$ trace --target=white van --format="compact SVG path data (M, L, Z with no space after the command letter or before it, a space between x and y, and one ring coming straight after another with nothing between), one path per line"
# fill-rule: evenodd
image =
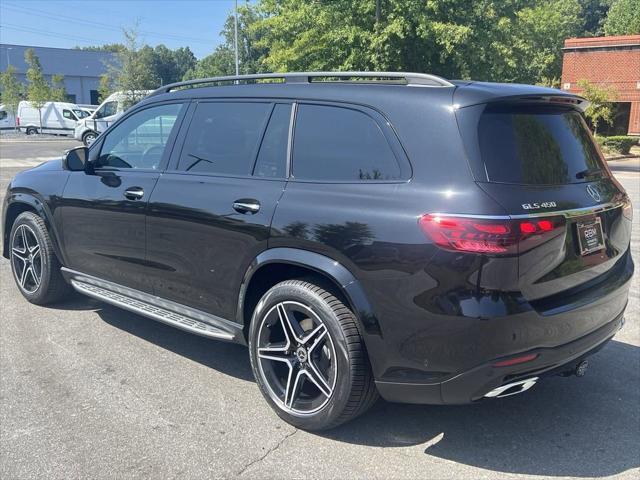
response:
M46 102L40 112L29 101L21 101L18 106L17 117L16 121L20 130L28 135L39 133L41 129L43 133L66 135L73 135L78 120L83 114L80 109L76 104L63 102Z
M82 142L87 146L91 145L95 140L99 134L103 132L129 108L153 91L151 90L142 90L130 92L115 92L104 100L93 114L79 121L75 129L74 137Z
M6 109L4 105L0 105L0 130L4 130L15 129L15 119L13 115L10 111Z

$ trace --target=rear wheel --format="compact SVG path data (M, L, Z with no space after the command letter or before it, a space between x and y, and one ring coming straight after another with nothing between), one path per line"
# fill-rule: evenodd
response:
M260 301L254 313L249 334L249 343L252 367L258 385L266 400L279 416L292 425L308 430L322 430L332 428L356 417L368 409L378 397L364 345L353 313L338 299L329 292L314 284L298 280L289 280L278 284L269 290Z
M60 271L60 265L55 255L47 229L42 218L32 212L24 212L18 216L12 227L10 238L10 255L12 272L16 283L22 295L31 303L42 305L58 301L69 292L70 288L63 278Z
M38 130L34 127L28 127L26 130L26 135L33 135L38 133Z

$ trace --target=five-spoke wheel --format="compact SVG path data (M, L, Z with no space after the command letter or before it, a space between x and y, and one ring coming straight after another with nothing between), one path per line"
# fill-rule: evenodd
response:
M69 292L70 288L63 278L60 271L60 264L54 252L50 236L43 219L34 212L28 211L20 214L13 223L9 240L11 266L15 281L22 295L29 301L36 304L45 304L55 302Z
M264 294L255 308L249 332L249 343L252 367L258 386L266 399L280 417L298 427L310 430L320 430L334 427L364 412L377 398L377 392L374 384L363 341L356 319L350 309L328 290L310 282L299 280L288 280L277 284Z
M326 327L318 315L307 306L295 301L284 301L273 306L262 319L258 334L258 347L257 352L259 369L265 380L272 398L284 409L300 414L309 414L321 409L331 397L335 386L336 378L335 347Z
M42 275L42 265L41 248L37 237L32 228L25 224L18 226L13 237L11 248L11 255L15 277L20 288L27 293L34 293L40 286Z

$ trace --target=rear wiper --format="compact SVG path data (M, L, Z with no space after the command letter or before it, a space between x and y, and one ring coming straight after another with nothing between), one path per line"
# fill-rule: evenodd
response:
M600 168L589 168L591 169L587 169L577 172L576 175L575 175L577 179L580 179L596 175L602 173L602 169Z

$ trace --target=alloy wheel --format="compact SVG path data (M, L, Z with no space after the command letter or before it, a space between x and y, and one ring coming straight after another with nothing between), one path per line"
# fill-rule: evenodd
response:
M284 301L273 306L263 318L258 331L256 351L260 373L272 400L285 411L299 415L310 415L322 409L330 399L334 391L337 377L337 364L334 344L329 331L321 319L311 308L298 302Z
M26 223L18 226L13 237L11 249L11 256L13 264L13 269L16 280L21 288L28 293L33 293L39 288L42 278L42 261L41 248L36 235L32 229Z

